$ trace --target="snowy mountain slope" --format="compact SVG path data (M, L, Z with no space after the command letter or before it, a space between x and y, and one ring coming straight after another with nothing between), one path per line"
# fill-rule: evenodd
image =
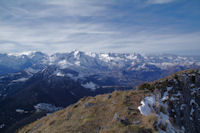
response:
M30 53L14 54L0 54L0 75L16 72L23 71L23 70L28 68L37 69L41 69L45 67L48 63L48 56L40 52L28 52Z
M27 68L29 69L25 69L25 70L20 72L7 74L3 76L0 76L0 101L6 98L7 97L12 95L16 93L22 89L23 89L24 85L29 78L30 78L40 70L31 69L33 68Z
M151 67L156 67L161 69L164 70L177 67L191 68L191 66L196 66L200 65L200 60L190 57L184 57L172 55L165 55L157 57L158 56L143 56L139 54L132 54L110 53L86 53L79 51L71 51L73 52L62 54L55 54L50 57L50 64L58 65L61 69L64 68L70 68L74 70L88 75L92 73L112 71L127 70L133 70L140 71L138 70L146 71L153 70L153 68L148 68Z
M94 79L98 82L101 78L107 79L111 78L111 82L114 77L116 82L122 85L127 84L132 85L136 83L127 82L137 77L137 79L142 79L142 81L148 81L157 79L178 71L183 70L189 68L195 68L200 66L200 60L190 57L183 57L172 55L165 55L157 57L158 56L143 56L139 54L108 53L86 53L76 50L69 53L62 53L64 54L59 53L49 56L49 64L57 66L60 70L68 68L75 71L79 73L79 76L74 79L85 77L98 77L98 79ZM101 84L104 85L112 85L110 84Z
M189 68L195 68L200 66L200 58L196 57L184 57L172 55L146 56L135 53L134 54L114 53L87 53L75 50L68 53L58 53L51 55L47 55L43 53L39 52L28 52L16 54L0 54L0 74L2 79L6 78L9 81L1 83L3 87L0 87L0 97L9 95L3 92L9 93L6 88L14 88L12 87L4 87L14 83L24 82L33 75L39 71L43 71L42 72L52 66L57 67L51 71L51 75L55 75L58 77L62 77L66 76L70 78L75 81L77 81L84 86L88 84L95 84L95 86L100 86L96 88L118 86L128 88L133 88L144 81L150 81L158 79L166 76L175 72ZM12 72L19 73L27 73L25 74L18 74L14 80L12 75L17 75Z
M5 74L11 72L21 71L25 69L30 67L33 69L42 69L50 65L57 65L61 69L70 68L76 71L84 74L88 73L87 75L91 73L114 70L121 70L121 69L125 70L129 69L136 70L145 69L145 66L151 65L157 67L161 69L167 69L173 67L179 66L184 67L195 66L200 65L200 61L199 57L194 57L178 56L172 55L146 56L134 53L135 54L119 53L95 53L83 52L75 50L68 53L58 53L51 55L47 55L43 53L39 52L27 52L15 54L0 54L0 65L1 69L0 74Z

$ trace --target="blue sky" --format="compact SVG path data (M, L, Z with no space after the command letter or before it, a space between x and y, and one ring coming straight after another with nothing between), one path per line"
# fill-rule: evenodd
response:
M167 53L191 55L200 55L200 0L104 0L106 1L98 0L0 0L0 52L9 52L38 51L42 51L48 53L63 52L67 52L75 49L83 51L100 52L126 52L130 53L134 52L145 53L154 53L158 54L163 53Z

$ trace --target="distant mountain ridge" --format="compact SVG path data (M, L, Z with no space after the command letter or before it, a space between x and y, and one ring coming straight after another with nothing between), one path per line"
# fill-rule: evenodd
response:
M99 53L83 52L75 50L68 53L58 53L51 55L47 55L41 52L26 52L15 54L0 54L0 76L0 96L0 100L11 93L15 92L21 89L16 89L16 85L20 84L25 82L38 72L44 72L54 68L51 72L51 75L58 77L68 77L73 80L79 82L83 86L93 90L97 88L106 87L113 87L114 86L122 88L133 88L141 83L145 81L150 81L155 80L161 78L178 71L190 68L198 68L200 65L200 59L193 57L185 57L172 55L148 56L141 55L137 53L132 54L122 53ZM13 85L15 89L11 89Z
M50 55L47 55L41 52L27 52L15 54L0 54L0 66L2 67L1 71L2 70L7 68L8 69L7 73L12 72L22 71L23 70L30 67L36 69L41 69L49 65L56 65L62 68L70 67L77 70L78 71L80 71L85 68L93 69L98 70L108 70L116 68L120 69L127 68L134 70L144 69L145 68L145 64L152 65L162 69L167 69L167 67L178 66L200 65L200 59L198 58L184 56L168 55L153 56L153 55L149 56L145 56L137 53L132 54L124 53L99 53L83 52L75 50L74 51L67 53L58 53ZM1 75L6 74L6 70L5 72L0 72Z
M189 68L192 68L200 66L200 58L190 57L184 56L168 55L152 56L154 55L149 56L145 56L137 53L132 54L124 53L99 53L83 52L75 50L68 53L58 53L50 55L47 55L41 52L27 52L15 54L0 54L0 75L4 75L10 73L18 72L23 71L27 69L35 71L39 71L48 67L49 66L53 65L58 67L58 69L62 70L66 68L71 69L79 73L79 76L82 77L90 76L95 74L104 73L114 72L122 72L122 73L139 71L148 72L154 71L156 69L162 71L169 71L170 68L172 72L173 71L177 71Z
M40 52L27 52L15 54L0 54L0 75L4 75L9 73L13 73L25 71L30 71L31 73L35 73L44 69L48 69L49 66L54 66L58 68L53 73L58 76L68 76L75 80L82 79L89 79L94 82L98 85L103 86L113 86L118 85L125 86L133 86L137 82L131 82L129 81L136 78L138 82L147 81L151 81L168 75L178 71L190 68L196 68L200 66L200 58L182 56L170 55L150 56L146 56L136 53L132 54L124 53L99 53L83 52L75 50L68 53L58 53L50 55L45 54ZM76 76L70 73L66 73L65 69L76 71ZM105 83L105 80L100 79L110 79L110 81L116 83ZM21 79L27 79L27 77L21 77ZM20 79L15 79L16 81Z
M28 52L30 53L14 54L0 54L0 75L2 75L10 73L22 71L26 69L30 68L34 69L39 70L43 69L47 64L48 63L44 62L48 60L48 56L46 54L39 52Z

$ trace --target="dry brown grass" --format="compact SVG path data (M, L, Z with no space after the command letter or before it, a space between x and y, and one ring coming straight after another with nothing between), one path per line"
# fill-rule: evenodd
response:
M65 109L43 118L26 126L17 132L20 133L26 133L30 132L39 133L39 132L46 133L88 133L95 133L99 130L99 133L112 133L135 132L145 132L148 128L148 131L153 130L152 124L154 120L153 117L149 118L145 118L142 116L137 108L140 104L140 102L145 96L150 95L145 91L136 91L133 90L129 91L116 91L111 94L111 98L107 98L109 94L103 95L99 95L95 97L85 97L75 104ZM120 120L126 118L129 123L127 125L119 120L114 120L113 117L116 112ZM87 103L92 103L92 106L87 107L83 106ZM140 124L134 124L134 121L140 121Z

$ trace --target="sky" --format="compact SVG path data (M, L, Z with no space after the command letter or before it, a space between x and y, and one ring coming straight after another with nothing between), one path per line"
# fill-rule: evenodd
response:
M200 55L200 0L0 0L0 53L17 53L25 51L41 51L50 54L57 52L68 52L75 49L77 50L91 52L116 52L131 53L135 52L147 54L155 54L168 53L186 55Z

